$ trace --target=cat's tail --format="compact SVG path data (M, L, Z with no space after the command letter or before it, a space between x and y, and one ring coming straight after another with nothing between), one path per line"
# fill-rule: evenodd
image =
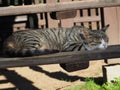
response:
M44 55L54 53L60 52L57 50L49 50L45 49L44 52L42 49L42 51L38 49L33 49L35 50L31 49L23 49L16 51L15 49L11 48L8 49L3 51L4 55L6 55L12 57L22 57L35 56Z
M42 49L34 48L30 47L32 48L27 48L21 47L23 48L19 47L16 47L18 46L14 43L9 43L11 42L8 43L7 41L7 44L4 44L3 53L5 56L14 57L24 57L33 56L44 55L54 53L60 52L58 50L54 50L44 49L45 50Z

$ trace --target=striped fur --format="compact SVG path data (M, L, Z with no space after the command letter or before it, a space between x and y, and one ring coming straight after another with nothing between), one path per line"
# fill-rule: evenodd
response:
M108 38L106 34L103 30L90 30L82 26L73 26L75 27L67 28L56 28L48 29L50 28L45 29L31 30L24 30L13 33L4 43L4 47L3 51L5 55L6 54L10 56L31 56L45 54L60 52L75 51L80 51L82 46L86 49L91 50L98 48L97 46L101 44L101 40L103 39L106 43L108 42ZM93 47L89 44L94 42ZM96 38L97 42L95 42L95 40ZM90 49L91 48L93 49Z

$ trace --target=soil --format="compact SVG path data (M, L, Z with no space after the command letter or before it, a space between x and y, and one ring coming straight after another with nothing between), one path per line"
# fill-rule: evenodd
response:
M90 62L90 64L89 68L86 69L73 72L68 72L62 69L58 64L44 65L37 66L31 67L20 67L4 69L0 70L0 90L67 90L67 88L73 85L80 83L84 83L86 78L89 77L94 78L96 82L101 83L102 83L102 65L104 65L104 61L102 60L98 61L94 61Z

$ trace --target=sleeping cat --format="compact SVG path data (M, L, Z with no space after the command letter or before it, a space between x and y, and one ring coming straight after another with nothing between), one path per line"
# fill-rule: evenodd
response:
M89 50L99 49L103 49L107 48L108 44L108 36L106 35L106 31L109 26L110 25L106 25L105 27L100 30L91 30L82 26L74 26L70 28L52 28L33 30L24 30L16 32L15 32L5 41L3 46L4 46L3 50L4 54L11 56L33 56L37 55L46 54L57 52L77 51L80 51L84 46L84 49Z

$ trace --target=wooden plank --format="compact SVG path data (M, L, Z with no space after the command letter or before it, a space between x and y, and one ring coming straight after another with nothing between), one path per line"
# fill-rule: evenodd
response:
M38 28L44 28L46 25L45 17L45 13L37 13L38 23L37 21L38 25ZM41 2L38 1L40 0L34 0L34 4L44 3L43 2L43 0L41 0ZM41 19L41 17L42 17L42 18Z
M27 21L27 15L23 15L25 16L16 16L15 18L15 22L20 22Z
M109 8L104 8L104 18L106 26L108 24L110 24L109 30L107 31L109 38L109 44L112 45L119 44L119 30L118 26L119 27L118 23L118 19L117 15L118 17L117 12L117 8L116 7L113 7Z
M91 25L92 29L95 29L93 30L97 29L97 22L93 21L91 21ZM96 14L96 10L95 9L91 9L91 16L97 16ZM97 17L101 18L100 17L100 16ZM99 19L99 21L100 21L100 20Z
M60 19L73 18L76 16L77 11L75 10L66 10L68 11L64 11L56 12L56 18L60 20ZM71 2L71 0L60 0L60 2Z
M70 10L68 11L64 11L56 12L56 19L60 19L58 20L62 19L73 18L76 16L77 12L77 10Z
M77 10L76 17L72 19L74 19L79 18L80 20L80 10ZM74 21L74 25L81 25L81 23L79 22Z
M107 31L109 38L109 44L112 45L120 44L119 40L120 38L120 36L119 31L120 33L119 26L119 17L120 19L119 13L117 9L119 7L112 7L110 8L104 8L104 15L105 19L103 20L105 20L105 24L110 24L109 30ZM120 59L113 59L109 60L106 60L107 64L109 64L120 63ZM120 12L120 9L119 10Z
M75 23L76 22L85 22L94 21L92 22L96 21L100 21L102 19L98 16L93 16L89 17L87 16L83 16L85 17L82 17L78 18L80 17L73 19ZM88 25L84 25L87 27L88 27Z
M25 14L30 14L35 13L46 12L61 11L68 10L77 9L92 8L105 7L120 6L120 0L100 0L98 1L85 2L81 1L63 2L57 3L44 4L32 5L16 6L4 7L0 7L0 16L14 15Z
M103 25L104 23L103 24L104 20L103 18L104 16L102 12L103 8L99 8L98 11L98 17L99 15L101 19L102 20L98 22L98 26L101 30L102 27L102 23Z
M82 20L84 26L88 28L91 28L89 27L89 23L88 22L89 21L88 18L91 19L93 18L88 16L88 9L85 9L81 11L83 12L83 16L81 18L77 20ZM83 20L82 19L83 19ZM91 21L91 20L90 21Z
M68 63L60 64L60 68L61 67L68 72L71 72L80 70L87 69L89 66L89 61L87 62L80 63L78 62L73 62L75 63L71 62L73 63Z
M61 23L61 27L65 27L65 28L68 28L74 25L73 24L74 22L73 22L73 18L72 17L71 18L61 19L60 22ZM60 2L71 2L71 0L60 0ZM67 11L71 11L71 10L67 10ZM67 16L67 15L64 15ZM76 16L74 15L74 16ZM72 12L71 12L72 13ZM73 14L72 15L73 15Z
M1 57L0 60L0 68L14 67L23 66L41 65L48 64L58 64L65 63L80 62L78 63L88 62L90 60L97 60L106 59L110 58L108 59L115 58L120 58L120 45L113 45L115 46L110 46L105 50L99 50L91 51L75 52L63 52L54 54L44 55L31 57L17 58L7 58Z
M51 14L52 13L47 13L48 26L49 28L53 28L61 26L60 20L52 19ZM47 0L46 3L49 4L57 3L56 0ZM54 15L53 14L53 16L54 16Z
M119 45L120 43L120 7L117 7L117 12L118 16L117 14L118 21L118 25L119 33L119 38L118 36L119 40Z
M25 26L26 28L26 23L17 23L13 25L14 31L15 32L21 30L25 30L26 29Z

